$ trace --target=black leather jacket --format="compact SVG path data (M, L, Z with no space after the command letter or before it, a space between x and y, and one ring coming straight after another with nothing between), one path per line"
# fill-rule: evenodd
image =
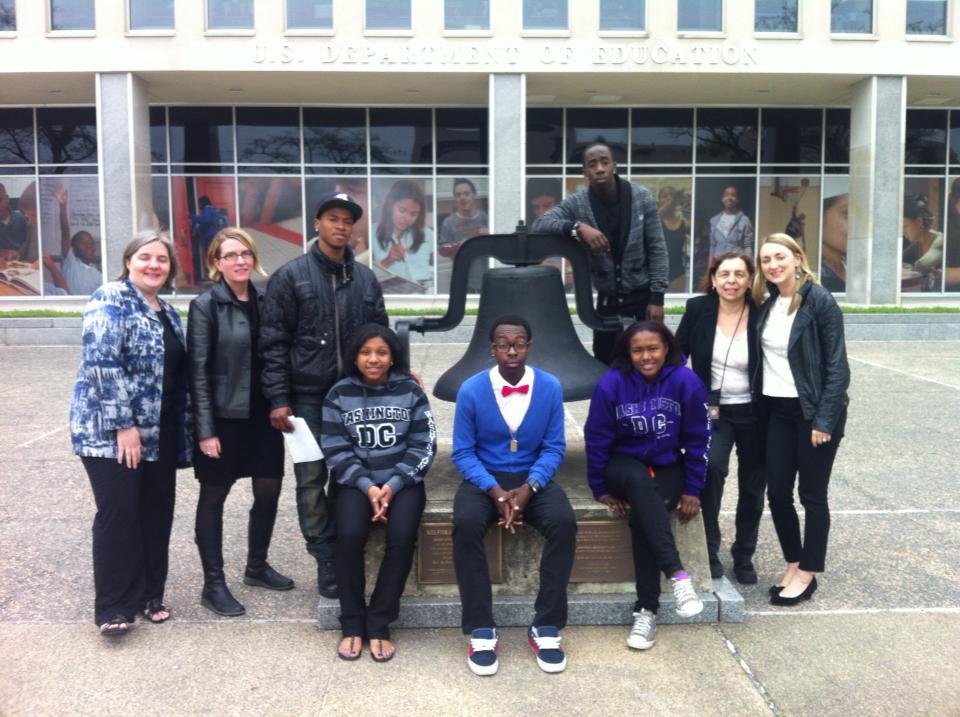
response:
M851 381L845 346L843 315L831 293L818 284L806 282L799 289L802 300L793 323L788 344L788 358L804 418L812 423L812 429L839 436L843 434L848 398L846 391ZM760 309L757 334L758 352L762 355L761 337L772 305L780 293L773 285L768 283L770 296ZM757 375L752 384L755 396L762 392L762 360L758 366Z
M295 398L321 402L331 387L343 375L342 352L354 330L367 323L389 324L382 294L374 273L367 267L355 262L349 247L343 263L333 262L314 245L307 253L288 262L273 274L268 283L261 321L260 350L263 359L262 388L271 408L292 407Z
M197 441L217 435L213 418L243 419L249 417L251 400L252 356L252 343L257 337L252 337L250 322L240 303L222 280L192 301L189 308L187 331L188 358L190 369L190 387L195 413ZM250 285L250 300L257 303L258 309L262 315L263 297Z

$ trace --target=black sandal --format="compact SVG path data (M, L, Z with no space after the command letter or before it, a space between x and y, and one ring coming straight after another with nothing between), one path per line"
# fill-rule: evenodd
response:
M127 634L130 628L130 622L127 618L117 615L99 626L100 634L105 637L118 637Z
M147 602L144 608L143 613L147 620L154 624L160 624L170 619L171 615L170 610L162 604L161 600L154 599ZM166 617L160 618L156 617L161 613L167 613Z
M360 636L345 636L341 641L341 645L346 640L350 641L349 645L350 653L345 653L338 646L337 654L340 659L347 661L353 661L358 659L362 656L363 641ZM360 645L355 654L352 652L355 644L355 641L359 641Z

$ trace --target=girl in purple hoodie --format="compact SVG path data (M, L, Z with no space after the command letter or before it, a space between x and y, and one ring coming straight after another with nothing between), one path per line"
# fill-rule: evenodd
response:
M634 607L634 624L626 642L632 649L649 649L654 643L660 591L659 575L661 571L671 580L678 615L687 618L697 615L704 608L681 562L670 527L669 512L679 509L681 522L689 521L700 510L700 492L705 482L710 433L706 404L708 391L693 371L683 365L683 356L676 338L663 323L646 321L633 324L617 339L610 370L603 376L594 391L585 428L588 480L595 498L620 516L629 515L636 580L637 600Z

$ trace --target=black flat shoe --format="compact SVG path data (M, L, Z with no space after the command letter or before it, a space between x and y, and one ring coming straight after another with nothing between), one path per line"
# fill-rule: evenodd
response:
M815 575L802 593L794 597L784 597L778 593L771 596L770 603L777 606L795 606L803 602L811 599L818 586Z
M741 584L748 585L752 585L758 583L758 576L754 567L752 564L744 564L746 565L734 566L734 574L737 581Z
M768 590L768 596L773 597L779 595L779 592L786 586L778 585L772 585Z
M249 586L260 587L272 590L283 591L294 589L294 581L291 579L279 573L268 564L264 563L263 567L258 570L255 570L248 567L243 578L243 583Z

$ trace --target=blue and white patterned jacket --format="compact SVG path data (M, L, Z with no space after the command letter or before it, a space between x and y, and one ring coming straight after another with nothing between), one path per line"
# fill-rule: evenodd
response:
M116 430L133 426L139 428L144 461L159 460L160 417L164 362L163 325L138 289L128 280L106 283L94 292L84 309L82 336L82 354L70 410L70 426L74 453L81 456L117 458ZM177 466L189 466L191 417L186 379L179 398ZM184 340L180 317L170 303L160 301L180 341Z

